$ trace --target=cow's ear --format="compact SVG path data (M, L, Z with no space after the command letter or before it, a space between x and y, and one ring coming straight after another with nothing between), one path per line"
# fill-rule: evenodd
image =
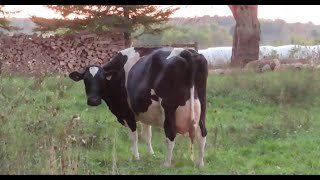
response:
M75 71L69 74L69 78L75 81L79 81L83 79L84 73L80 73L77 71Z
M108 71L103 73L105 73L105 77L107 80L111 80L112 77L118 73L118 71L116 70L112 70Z

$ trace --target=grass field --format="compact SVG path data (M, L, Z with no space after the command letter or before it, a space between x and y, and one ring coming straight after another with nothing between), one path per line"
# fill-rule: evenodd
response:
M217 75L208 77L207 99L208 107L206 120L208 132L207 143L205 151L205 167L198 169L190 159L189 138L177 136L173 159L173 168L162 168L165 155L165 139L164 134L160 128L153 128L153 146L155 153L155 157L148 154L147 147L139 134L139 148L141 160L137 161L132 156L126 128L120 125L109 111L105 104L98 107L90 107L86 105L86 101L83 82L76 83L63 76L37 77L25 77L4 75L0 76L0 174L319 174L320 170L320 110L320 72L307 70L299 71L289 71L271 72L260 74L247 73L243 74ZM72 118L79 115L80 119Z

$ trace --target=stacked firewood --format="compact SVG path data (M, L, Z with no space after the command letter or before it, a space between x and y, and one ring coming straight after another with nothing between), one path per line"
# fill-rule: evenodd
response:
M106 63L120 50L125 48L124 41L124 37L122 31L105 32L104 34L82 33L63 35L57 35L46 38L35 35L25 35L23 34L11 36L6 36L4 35L0 36L0 45L2 68L2 72L16 73L21 74L37 74L60 73L65 73L77 70L83 70L86 66L95 64L100 65Z

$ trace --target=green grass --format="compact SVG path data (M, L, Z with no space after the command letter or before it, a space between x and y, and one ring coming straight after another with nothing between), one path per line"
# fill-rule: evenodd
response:
M166 168L162 167L165 155L165 139L164 134L160 128L153 128L153 146L155 153L155 157L148 154L147 147L139 134L139 148L141 160L137 161L132 156L126 128L120 125L105 104L98 107L87 107L83 82L76 83L63 76L37 77L25 77L4 75L0 76L0 174L320 174L320 130L320 72L305 70L302 71L292 71L270 72L259 74L247 73L243 74L235 73L228 75L213 75L208 78L208 89L207 98L208 107L206 120L208 132L207 143L205 151L205 167L198 169L190 159L189 138L177 136L173 159L173 168ZM81 120L75 120L73 116L79 116Z

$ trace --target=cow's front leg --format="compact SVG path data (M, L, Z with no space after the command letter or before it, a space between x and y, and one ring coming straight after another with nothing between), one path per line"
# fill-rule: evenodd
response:
M167 149L166 156L164 164L164 167L171 167L172 156L175 143L175 139L171 140L167 137L166 140L166 145Z
M151 128L153 128L149 125L145 124L142 123L142 136L148 147L148 150L151 155L154 155L154 151L153 150L151 141L152 139L152 132Z
M136 130L132 132L130 128L129 131L129 140L130 138L132 148L131 148L135 159L138 160L140 159L139 155L138 146L138 135L137 130Z
M134 121L133 121L126 122L127 125L129 129L129 134L128 132L129 139L131 143L131 149L135 159L138 160L140 159L139 155L138 146L138 135L137 131L136 122Z

